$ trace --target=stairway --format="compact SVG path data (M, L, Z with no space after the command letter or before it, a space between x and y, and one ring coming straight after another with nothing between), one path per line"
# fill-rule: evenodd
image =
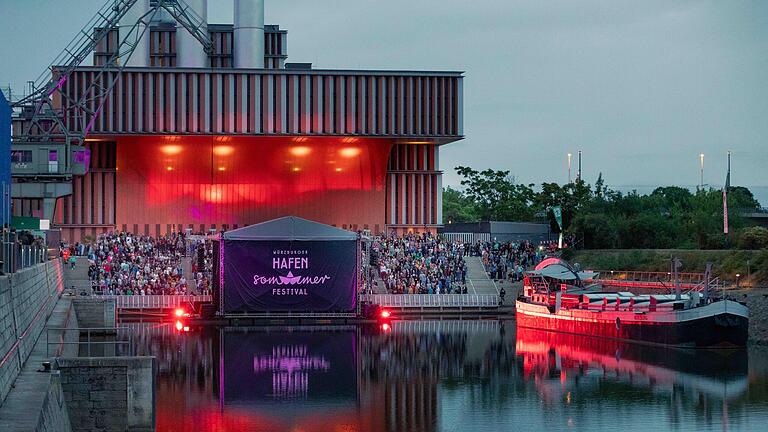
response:
M181 258L181 267L183 272L183 276L187 281L189 287L189 291L194 294L197 294L197 290L195 282L194 274L192 270L192 257L185 256Z
M489 294L498 295L498 291L496 285L488 276L485 270L480 257L470 256L464 258L467 264L467 285L468 293L475 294Z
M88 269L90 264L87 257L79 256L76 259L76 264L74 269L70 269L69 263L65 263L65 270L64 274L65 278L65 290L73 291L74 295L78 295L83 291L90 295L92 294L92 287L90 279L88 277Z

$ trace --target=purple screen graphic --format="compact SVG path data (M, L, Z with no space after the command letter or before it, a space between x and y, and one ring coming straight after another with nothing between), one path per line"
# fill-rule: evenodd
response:
M224 310L228 313L271 312L353 312L356 306L356 261L357 241L258 241L224 240Z
M267 331L225 332L223 363L224 383L223 390L225 403L240 403L248 401L275 401L296 399L320 402L343 401L352 403L356 402L357 372L355 353L356 333L352 330L333 332L289 331Z

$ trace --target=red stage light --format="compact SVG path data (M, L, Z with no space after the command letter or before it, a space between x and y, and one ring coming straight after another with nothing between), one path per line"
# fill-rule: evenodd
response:
M186 311L182 308L179 308L175 310L174 313L176 317L180 317L184 316L185 312Z
M390 318L391 314L388 310L385 309L381 311L381 317L385 319Z
M292 155L300 157L309 155L311 152L311 148L306 146L297 146L292 148L291 147L290 152Z
M340 155L346 158L352 158L360 155L361 151L359 148L351 147L346 147L348 148L343 148L339 151Z
M166 145L161 147L162 154L163 153L167 155L177 155L181 153L183 149L182 146L178 145Z
M177 320L175 326L178 331L182 331L183 327L184 327L182 322Z
M226 145L221 145L213 147L213 151L214 155L219 156L228 156L234 153L235 150L234 147Z

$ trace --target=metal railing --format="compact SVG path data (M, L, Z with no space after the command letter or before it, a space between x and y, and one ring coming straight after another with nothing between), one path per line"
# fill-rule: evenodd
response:
M44 246L30 245L22 245L12 242L2 242L2 250L0 254L0 262L2 262L2 266L1 270L6 273L12 273L41 263L46 261L48 251Z
M619 271L612 271L596 270L599 274L598 282L607 285L625 286L653 288L653 287L674 289L675 283L673 276L670 272ZM705 279L705 273L678 273L679 280L682 288L687 289L703 288ZM710 287L713 289L720 286L720 279L716 277L709 280Z
M477 295L467 294L365 294L360 296L360 300L369 302L380 306L394 308L420 308L424 309L433 308L497 308L499 305L499 296L490 294Z
M57 347L55 351L55 356L61 356L67 345L75 345L78 349L77 357L80 357L80 347L85 346L86 348L85 357L92 357L93 353L92 346L105 347L113 346L115 349L109 352L106 351L102 352L102 356L114 356L118 354L117 346L128 346L128 352L132 344L131 340L93 340L94 336L103 337L117 337L118 327L71 328L60 328L46 327L46 357L51 357L50 350L51 345ZM74 341L69 341L64 335L68 332L78 332L78 340ZM51 341L51 331L60 332L58 337ZM81 340L84 333L85 335L85 340Z
M435 321L431 320L427 321L419 320L403 320L392 322L392 332L400 332L409 334L418 333L426 333L430 334L439 333L469 333L498 332L501 324L498 320L475 320L453 321Z
M97 295L96 298L105 299L115 299L117 309L172 309L187 305L191 303L209 303L213 301L212 295L117 295Z

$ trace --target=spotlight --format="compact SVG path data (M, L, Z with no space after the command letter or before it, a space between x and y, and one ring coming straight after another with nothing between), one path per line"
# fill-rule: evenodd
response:
M296 147L291 147L289 151L294 156L301 157L309 155L311 153L311 149L310 147L302 146L294 146Z
M185 311L183 308L179 308L175 310L174 313L176 317L183 317L185 313Z
M228 156L234 153L234 147L226 145L219 145L214 147L213 146L213 151L214 155L219 156Z
M381 318L387 319L391 317L391 314L389 310L383 309L380 314L381 316Z
M165 145L160 148L161 152L167 155L176 155L182 152L183 148L179 145Z
M339 151L340 155L346 158L352 158L360 155L361 151L359 148L353 147L345 147L347 148L343 148Z

